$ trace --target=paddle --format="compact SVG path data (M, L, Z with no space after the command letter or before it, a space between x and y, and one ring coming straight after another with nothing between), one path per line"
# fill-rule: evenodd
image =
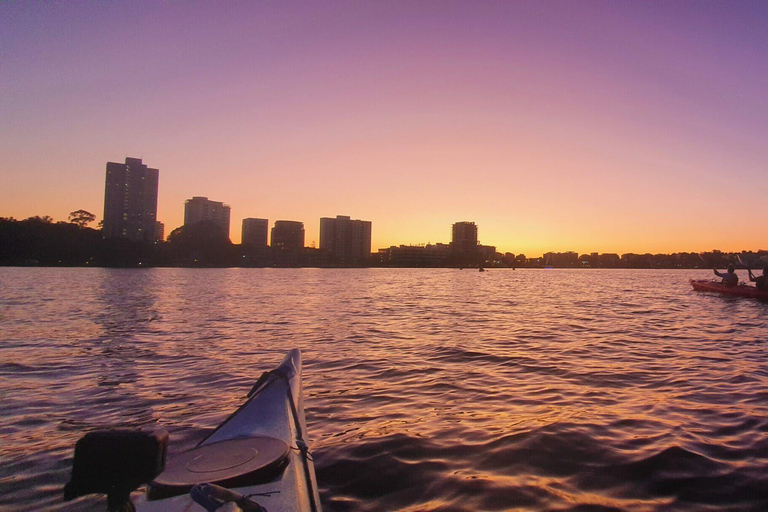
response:
M737 258L740 264L746 268L748 272L750 279L750 281L754 281L755 279L750 267L745 264L742 260L740 255L737 255Z
M710 265L715 272L716 276L717 274L716 266L712 265L706 260L701 252L699 252L698 255L701 260L705 263L707 267L710 267Z

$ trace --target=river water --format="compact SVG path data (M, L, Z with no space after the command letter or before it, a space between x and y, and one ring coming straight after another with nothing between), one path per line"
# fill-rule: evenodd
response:
M104 502L91 497L64 505L60 489L68 479L74 442L93 427L162 425L171 435L171 454L190 448L240 404L255 379L295 346L303 349L305 407L323 505L326 511L455 510L768 510L768 304L691 291L688 279L711 277L706 271L570 270L340 269L147 269L143 270L0 268L0 510L104 510Z

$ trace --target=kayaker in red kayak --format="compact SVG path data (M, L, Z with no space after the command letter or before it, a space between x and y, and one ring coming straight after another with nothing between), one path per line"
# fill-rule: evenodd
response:
M723 274L714 269L714 274L717 276L722 278L722 283L729 287L737 286L739 281L738 277L735 273L735 267L733 264L729 264L727 268L727 273Z
M763 291L768 291L768 267L763 268L763 275L755 277L752 272L751 269L747 268L749 275L750 281L756 283L756 289Z

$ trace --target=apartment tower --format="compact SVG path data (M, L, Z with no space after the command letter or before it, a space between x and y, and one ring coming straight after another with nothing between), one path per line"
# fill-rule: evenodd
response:
M156 238L158 187L159 170L150 168L143 164L141 159L131 158L126 158L124 164L111 162L106 163L106 176L104 210L104 216L102 234L104 238L125 238L136 241L154 242Z
M472 263L479 259L480 253L478 245L478 232L477 227L474 222L468 222L464 221L453 224L452 229L451 254L454 260L459 263Z
M254 248L266 248L268 244L268 238L269 228L267 219L251 218L247 218L242 220L242 237L241 241L242 245Z
M305 236L305 230L302 222L279 220L276 221L271 233L271 247L275 249L294 250L299 251L304 248Z
M371 231L372 225L371 221L353 220L348 216L338 216L334 218L320 218L320 249L328 250L331 263L342 266L367 266L370 258L371 250Z
M229 239L231 207L221 202L208 200L206 197L194 197L185 201L184 226L190 226L204 221L208 221L220 228Z

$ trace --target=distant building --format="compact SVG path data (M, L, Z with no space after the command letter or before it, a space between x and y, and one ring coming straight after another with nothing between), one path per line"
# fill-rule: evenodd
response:
M305 240L305 230L302 222L280 220L275 222L271 232L271 246L275 264L279 266L297 266L300 264Z
M566 251L568 252L560 253L548 252L543 255L544 265L559 268L572 268L580 266L578 253L571 251Z
M611 268L620 267L621 261L619 255L614 253L603 253L600 257L600 263L602 267Z
M156 224L159 170L150 168L143 164L141 159L127 158L124 164L110 162L106 163L106 174L104 216L102 233L105 238L125 238L136 241L154 242L156 237Z
M251 218L247 218L242 220L242 245L248 246L254 248L266 248L268 245L268 238L269 228L267 219Z
M449 256L449 245L440 243L433 244L410 246L405 245L393 246L383 249L379 249L377 256L378 263L385 266L414 267L438 267L446 264Z
M219 227L225 235L229 239L230 221L230 206L223 203L209 200L205 197L194 197L185 201L184 226L190 226L205 221L209 221Z
M600 266L599 257L598 253L594 252L589 254L583 254L578 256L579 265L584 268L596 268Z
M653 257L650 253L642 254L629 253L621 255L621 266L628 268L650 268L652 265Z
M371 252L371 229L372 225L371 221L353 220L348 216L338 216L334 218L320 218L320 243L319 248L328 251L331 264L344 266L368 266Z
M164 223L157 221L156 224L156 235L155 240L161 242L165 240L165 232Z
M271 232L271 245L273 248L286 249L294 249L298 250L303 249L305 240L305 230L302 222L295 221L277 220L274 225Z
M324 267L328 265L328 258L329 256L328 251L312 247L304 247L301 252L300 263L302 266L313 267Z
M478 244L478 251L480 252L482 261L485 263L492 263L496 261L501 259L500 254L497 259L496 246L489 246Z
M478 232L477 227L474 222L463 222L454 223L452 228L451 255L454 262L462 264L475 263L479 262L481 256L478 245Z

